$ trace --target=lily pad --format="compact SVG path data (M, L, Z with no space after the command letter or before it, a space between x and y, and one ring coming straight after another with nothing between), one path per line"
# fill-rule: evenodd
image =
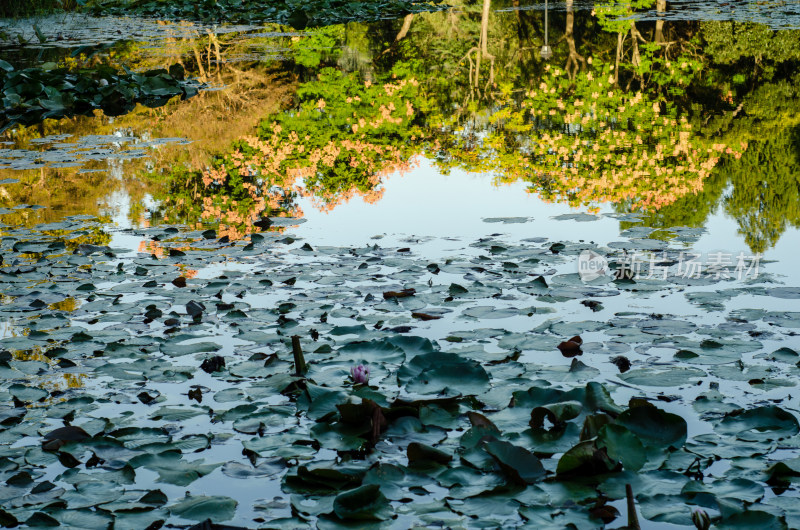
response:
M445 392L450 395L466 394L477 394L485 390L489 383L489 377L480 363L463 358L456 354L445 352L432 352L427 354L417 355L400 368L397 374L398 380L409 392L423 394L439 394Z
M367 484L351 490L347 491L340 494L334 499L333 506L334 513L341 519L346 520L384 520L388 518L388 513L389 503L385 496L381 493L379 485L375 484Z
M800 432L800 424L795 416L789 412L777 406L764 406L746 410L737 410L727 413L723 419L716 425L715 430L721 434L736 436L739 440L760 442L787 438Z
M653 406L638 406L626 410L617 417L616 424L624 427L637 436L645 446L680 448L685 442L687 438L687 423L682 417L664 411Z
M184 499L167 507L170 513L185 519L200 521L210 520L213 522L221 522L229 520L233 518L238 503L234 499L222 496L186 496Z

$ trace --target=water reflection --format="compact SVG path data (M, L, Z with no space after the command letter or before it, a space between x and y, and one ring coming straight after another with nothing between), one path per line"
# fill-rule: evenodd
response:
M410 15L395 22L327 27L302 34L261 33L248 38L247 32L173 37L146 51L144 43L126 44L126 57L142 68L177 62L194 76L219 88L185 102L172 102L161 109L140 109L119 119L78 119L23 130L16 135L42 136L57 131L103 134L124 128L136 135L191 138L192 145L164 145L147 160L133 160L115 181L107 174L75 175L96 194L86 201L99 205L109 183L118 189L125 181L131 224L182 223L236 238L260 229L259 220L269 215L302 216L298 197L310 197L313 207L327 212L355 197L378 203L386 180L412 170L424 157L440 171L492 172L497 186L520 181L541 198L591 210L609 203L618 213L637 212L653 227L702 226L718 206L738 221L740 233L753 252L771 248L789 227L798 227L797 132L799 38L797 31L775 31L765 25L724 21L676 22L660 0L648 8L668 14L667 20L632 11L628 4L598 4L593 11L571 1L551 8L549 26L554 55L548 64L538 54L544 32L543 13L488 1L446 12ZM3 186L4 206L24 202L58 205L56 195L73 196L76 191L46 184L72 181L65 168L42 169L24 179L28 186ZM49 197L30 195L36 178ZM86 204L85 213L98 214L101 208ZM2 169L2 177L16 178L17 172ZM262 60L252 60L254 50L262 51Z

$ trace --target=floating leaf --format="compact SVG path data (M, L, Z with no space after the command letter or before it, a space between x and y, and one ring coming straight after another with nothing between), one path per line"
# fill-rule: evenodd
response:
M534 455L525 449L504 441L497 440L493 440L485 443L485 449L497 462L513 481L519 484L533 484L539 481L545 474L545 470L539 459Z
M782 439L792 436L800 432L800 425L794 415L777 406L764 406L746 410L740 409L727 413L715 428L721 434L735 435L739 440L752 441L766 441Z
M465 359L456 354L444 352L433 352L415 356L399 369L397 376L399 382L404 385L408 391L423 394L437 394L447 390L449 394L478 394L487 388L489 381L488 374L478 362Z
M385 496L381 493L380 488L377 484L367 484L357 488L341 493L334 499L333 508L336 515L343 520L384 520L388 518L388 513L389 503Z
M452 460L452 456L442 451L422 443L414 442L408 444L407 453L409 464L422 463L428 463L447 464Z
M639 440L647 446L680 448L685 443L687 436L687 422L678 415L666 412L653 406L638 406L626 410L617 417L616 424L624 427L637 436Z
M621 462L625 470L638 471L643 467L647 460L647 456L645 448L639 438L630 431L621 425L607 424L600 428L597 437L596 445L601 448L605 448L609 458Z
M204 521L209 519L213 522L220 522L233 519L238 502L228 497L220 496L186 496L184 499L167 507L170 513L186 519L198 521Z
M562 477L581 476L589 476L607 473L611 471L616 467L616 463L610 459L605 449L598 449L593 441L580 442L580 443L566 452L558 461L557 474Z

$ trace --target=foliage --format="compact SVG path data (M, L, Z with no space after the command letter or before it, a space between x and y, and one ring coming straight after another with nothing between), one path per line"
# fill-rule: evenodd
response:
M307 32L305 37L293 42L292 49L294 52L294 59L297 64L309 68L317 68L324 59L336 59L341 53L340 45L344 36L344 27L336 25Z
M268 183L310 195L325 210L358 193L373 201L380 196L375 190L381 179L380 159L395 148L393 168L400 167L418 153L427 153L444 172L455 165L471 171L496 171L500 183L523 179L531 184L530 190L550 200L566 201L575 206L611 202L624 211L637 210L651 214L682 199L692 204L722 155L738 157L747 144L738 141L732 147L699 134L703 128L690 121L682 106L688 88L697 85L703 62L689 52L668 59L657 46L643 45L638 75L647 70L640 90L625 90L614 83L614 64L591 56L585 69L574 76L557 67L544 66L532 87L520 88L513 69L498 74L498 86L492 101L473 101L452 114L446 110L456 104L451 97L460 83L458 76L431 75L427 53L410 41L400 45L400 55L381 67L416 86L407 96L417 111L413 120L397 121L400 112L378 129L363 129L361 124L373 121L382 101L359 88L356 73L342 74L324 66L337 57L330 53L351 34L332 27L291 42L296 63L316 71L317 79L302 84L297 93L298 103L294 110L280 113L261 123L259 137L236 143L232 151L214 163L220 174L242 173L237 164L254 172L248 179L269 175ZM252 204L235 192L239 206L238 221L267 213L267 209L244 213ZM477 115L483 123L475 131L463 121ZM355 153L350 142L362 132L360 153ZM326 152L338 155L328 164L319 164ZM672 215L687 215L680 207L670 210ZM304 182L302 190L294 184L299 176ZM405 103L393 101L386 105L388 109ZM445 67L459 69L461 65L448 62ZM679 223L695 225L705 218ZM699 209L708 213L710 205ZM431 46L443 39L432 39Z
M321 201L326 209L345 200L357 190L369 201L377 200L381 194L374 191L382 176L407 169L410 153L414 152L413 142L418 140L423 133L418 124L418 82L414 79L399 79L374 82L360 80L358 74L346 74L330 68L320 70L316 80L303 84L298 90L299 106L295 112L287 112L262 121L258 130L258 139L252 138L239 145L248 163L263 170L274 178L287 177L291 179L303 177L306 191Z
M522 179L531 183L531 191L539 193L547 200L567 201L574 206L608 202L625 204L628 209L652 211L674 202L680 197L698 193L727 146L698 137L687 117L678 117L677 109L653 92L627 92L614 85L611 65L589 60L590 68L571 79L561 69L547 67L537 87L528 91L518 103L507 97L499 100L500 106L486 117L492 127L483 143L482 156L464 159L465 166L471 170L479 159L484 167L498 173L500 182L510 182Z
M702 227L711 214L718 210L718 206L729 180L725 173L730 164L739 163L724 156L722 161L717 165L711 175L704 180L702 189L698 193L687 194L677 198L674 202L667 204L656 210L637 210L637 219L632 222L620 222L620 230L626 230L635 226L643 226L666 229L679 226L694 227ZM630 209L628 203L619 203L614 205L615 210L620 213L629 213ZM669 232L657 232L650 237L656 238L669 237Z
M358 74L345 74L331 68L323 68L316 79L302 85L297 91L298 105L293 111L278 113L260 122L257 136L249 136L236 141L229 152L215 158L208 169L193 171L179 168L171 170L164 198L165 209L156 217L188 223L223 223L219 230L233 238L239 238L253 229L254 223L266 215L302 216L302 212L292 203L296 193L309 196L320 209L329 210L357 195L369 203L379 200L382 193L378 186L384 175L406 170L409 166L409 159L416 151L411 144L422 136L422 131L414 122L416 111L413 102L417 94L417 82L412 79L375 83L360 80Z
M797 61L800 57L800 31L795 30L783 31L774 31L762 24L748 23L737 23L726 21L715 21L702 23L702 35L706 45L705 52L716 63L723 65L735 65L741 62L746 63L750 66L779 63L792 60Z
M613 33L624 32L628 30L631 24L632 16L636 10L649 9L654 5L656 0L603 0L605 1L595 2L594 9L599 23L604 30Z
M731 193L722 201L725 211L737 220L746 243L754 252L763 252L773 246L788 227L800 227L800 129L796 128L786 129L779 135L750 143L741 160L727 162L723 168L733 187Z

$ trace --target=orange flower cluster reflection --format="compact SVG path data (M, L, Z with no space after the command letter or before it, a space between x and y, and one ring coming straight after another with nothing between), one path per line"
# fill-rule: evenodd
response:
M384 195L379 183L387 175L407 172L417 164L413 157L415 152L407 138L421 138L421 132L410 123L416 113L412 100L419 85L413 80L397 80L382 85L358 81L355 75L329 70L321 73L319 81L308 83L299 91L302 100L299 109L278 114L260 124L258 136L245 136L236 141L228 153L214 160L211 166L199 172L179 172L165 202L174 212L173 217L189 224L215 225L219 236L240 239L248 233L259 231L255 223L264 216L283 216L300 217L304 214L295 201L297 196L307 196L315 208L327 212L357 196L368 203L377 202ZM331 90L332 83L338 83L338 88Z
M147 241L143 240L139 243L137 251L140 253L147 253L159 259L163 258L165 254L165 248L157 241ZM180 276L188 280L196 277L199 271L195 269L190 269L182 264L176 264L176 268L180 271ZM173 248L184 251L190 249L190 245L188 244L172 247Z
M154 256L159 259L163 258L164 254L164 249L158 242L154 241L148 241L142 240L139 244L137 251L140 253L148 253Z
M611 77L607 68L578 75L573 84L567 84L558 69L549 73L536 90L530 91L515 111L510 104L491 115L490 120L498 126L488 137L487 142L501 164L496 168L500 175L498 182L504 183L522 180L532 183L529 191L540 194L545 201L564 201L576 207L604 202L623 203L633 210L657 210L688 194L697 194L723 154L739 158L748 145L740 144L740 149L720 143L713 143L699 136L685 117L676 118L673 112L662 112L662 102L639 92L632 94L621 91L610 83Z

